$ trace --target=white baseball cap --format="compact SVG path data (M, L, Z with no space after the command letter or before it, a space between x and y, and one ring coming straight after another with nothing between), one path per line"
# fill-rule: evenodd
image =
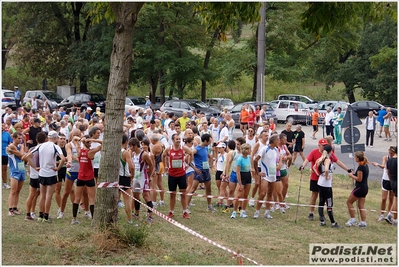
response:
M226 148L226 147L225 143L222 142L220 143L215 147L220 148Z
M48 138L58 138L59 136L57 132L55 131L50 131L48 134Z

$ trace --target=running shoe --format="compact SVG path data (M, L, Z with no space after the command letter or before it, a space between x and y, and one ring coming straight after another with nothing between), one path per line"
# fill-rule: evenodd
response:
M264 218L269 219L273 219L273 217L271 215L269 210L267 210L264 215Z
M223 203L221 202L219 202L215 205L218 207L222 207L223 205Z
M235 219L236 217L237 212L235 211L233 211L230 217L231 219Z
M366 222L362 221L358 224L358 227L364 228L368 227L367 226Z
M357 224L357 222L355 218L350 218L347 223L344 224L349 227L352 226L356 226Z
M238 208L238 209L237 213L240 214L242 209L240 205Z
M258 213L260 213L259 210L256 210L253 216L253 219L258 219L260 214Z
M121 208L125 207L125 205L120 199L118 202L118 207ZM81 206L82 206L82 205L81 204ZM81 208L82 210L82 207Z
M275 202L274 207L275 210L279 210L281 207L277 202L276 204Z
M6 183L4 183L3 186L4 189L10 189L11 188L10 185L9 185Z
M190 218L189 214L187 213L189 212L183 212L183 218L188 219Z
M245 211L243 209L240 214L240 218L248 218L248 217Z
M164 207L165 205L164 201L160 200L162 201L159 201L159 205L160 207Z
M132 212L132 219L136 219L134 220L139 219L139 214L134 214L136 213Z
M79 221L76 219L72 219L71 224L72 225L79 224Z
M331 228L335 228L338 229L342 228L339 224L338 226L338 222L337 224L336 222L332 224L331 227Z
M131 220L127 220L127 224L132 225L133 223L133 221Z
M170 212L169 212L167 216L169 218L170 218L174 217L174 213Z
M326 222L324 221L320 221L320 226L326 226Z
M29 216L25 216L25 220L27 221L32 220L30 221L34 220L30 215Z
M8 212L8 216L12 216L11 217L15 216L14 212L12 210Z
M230 213L230 208L228 207L224 207L226 208L221 211L224 213Z
M393 215L389 214L385 217L385 221L391 224L392 224L393 221L392 216Z
M249 202L249 206L254 207L255 203L255 202L254 198L250 198Z
M207 210L209 212L214 212L217 210L212 206L214 205L208 205Z
M281 207L280 208L280 212L284 214L286 213L285 208Z
M44 219L43 217L42 223L52 223L52 220L48 219Z
M378 222L386 220L385 219L385 218L384 214L381 214L377 220Z
M61 208L58 208L57 215L58 216L60 214L61 210ZM57 216L57 218L58 218L58 217Z
M191 214L191 212L188 206L186 209L186 210L188 214Z
M309 213L308 218L308 220L313 221L314 219L314 214L313 213Z
M275 212L275 209L273 204L270 209L270 212ZM266 204L265 207L266 209Z
M191 201L189 204L189 206L195 206L195 204Z
M88 219L92 219L92 216L90 211L85 211L85 212L84 216L88 218Z
M18 209L14 210L13 209L13 213L16 215L21 215L21 214Z
M34 213L36 212L31 212L30 215L34 220L37 220L38 218L36 214Z
M64 215L64 214L65 213L60 211L57 217L57 219L62 219Z
M37 221L40 222L42 222L44 218L40 217L38 217Z
M146 222L148 224L154 224L154 220L152 216L148 216Z
M397 227L397 220L395 220L392 222L392 226Z
M264 202L261 207L264 208L266 208L266 204Z

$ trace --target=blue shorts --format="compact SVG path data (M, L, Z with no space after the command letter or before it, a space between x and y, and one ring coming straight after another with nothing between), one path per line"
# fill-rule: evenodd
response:
M238 182L237 176L236 172L232 171L230 175L230 182L235 183L237 184Z
M26 175L25 171L21 171L23 172L12 172L10 175L10 177L15 179L19 182L21 182L25 181L26 177Z
M78 177L78 172L71 172L67 171L66 174L66 178L72 181L75 181Z
M194 180L198 180L201 183L209 182L211 179L210 171L208 170L201 170L201 174L200 172L199 174L195 172L194 176Z
M195 172L193 171L189 171L191 172L186 173L186 177L188 177Z

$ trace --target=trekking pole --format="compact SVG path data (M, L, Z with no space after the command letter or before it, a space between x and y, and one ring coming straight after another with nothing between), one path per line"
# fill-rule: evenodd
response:
M300 183L298 192L298 196L297 207L296 212L295 223L297 223L297 219L299 206L300 196L301 185L302 179L302 175L303 169L301 169L300 176Z

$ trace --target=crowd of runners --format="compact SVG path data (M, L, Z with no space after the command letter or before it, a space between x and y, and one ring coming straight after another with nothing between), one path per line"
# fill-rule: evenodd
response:
M215 209L211 198L207 198L206 211L228 213L232 219L249 217L248 206L254 207L252 218L256 219L263 215L267 219L273 219L272 212L286 213L289 207L286 202L290 171L295 165L301 171L310 163L311 173L310 177L311 205L308 220L315 220L314 209L317 208L321 226L326 226L323 206L327 205L327 214L333 228L340 228L333 215L332 173L336 165L347 171L350 178L354 180L355 186L346 203L350 217L345 226L367 227L364 205L368 189L368 161L364 153L359 151L354 154L358 166L356 170L350 169L334 155L334 136L328 136L317 141L318 147L305 156L305 134L299 125L286 124L282 132L277 132L275 123L268 118L261 107L255 107L258 112L250 116L249 107L244 105L239 121L242 137L234 138L235 121L226 109L220 116L207 120L203 113L185 112L180 116L150 109L131 109L124 115L123 134L120 153L119 184L127 194L121 192L118 206L125 209L127 223L132 224L140 215L140 203L130 198L127 193L142 201L149 207L144 217L148 223L153 223L152 209L165 206L165 189L161 180L167 176L168 190L173 192L170 196L168 217L174 217L176 201L181 201L183 218L190 218L190 207L194 204L192 194L204 188L206 195L220 196L216 204L221 209ZM8 201L8 216L20 215L19 196L27 175L29 176L29 195L26 201L25 220L38 220L45 223L51 223L50 209L54 198L58 208L57 219L72 218L71 224L78 224L77 216L80 211L88 218L92 218L95 210L95 197L100 165L103 132L107 117L98 110L83 110L75 107L70 110L57 109L52 112L41 108L35 109L19 108L17 113L7 109L2 126L2 167L3 189L10 189ZM397 147L391 145L381 164L376 162L369 163L383 169L381 213L378 221L385 220L396 226L397 222ZM354 201L359 209L361 219L359 223L355 219ZM216 183L217 193L211 190L212 181ZM298 153L302 159L302 164L295 163ZM69 199L73 205L67 205Z

